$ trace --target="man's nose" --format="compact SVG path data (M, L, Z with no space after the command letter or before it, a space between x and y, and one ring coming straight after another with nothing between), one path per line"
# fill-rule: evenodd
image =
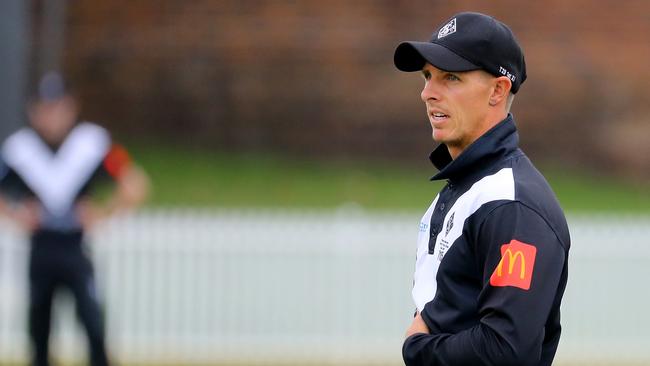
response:
M435 100L439 100L440 96L438 87L434 81L430 80L426 82L424 87L421 92L421 97L422 101L426 103L427 101L431 99Z

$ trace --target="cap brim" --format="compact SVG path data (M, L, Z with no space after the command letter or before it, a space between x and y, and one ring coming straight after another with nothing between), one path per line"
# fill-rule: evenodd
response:
M427 62L441 70L457 72L481 69L481 67L474 64L445 47L441 45L429 42L422 42L410 41L399 44L395 51L394 58L394 64L399 70L407 72L420 71Z

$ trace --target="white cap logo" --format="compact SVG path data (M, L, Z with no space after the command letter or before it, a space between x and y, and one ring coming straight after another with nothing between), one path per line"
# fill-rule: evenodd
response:
M439 30L437 39L440 39L456 32L456 18L454 18L450 21Z
M499 67L499 71L502 75L506 76L514 83L516 79L516 76L508 71L508 70L501 66Z

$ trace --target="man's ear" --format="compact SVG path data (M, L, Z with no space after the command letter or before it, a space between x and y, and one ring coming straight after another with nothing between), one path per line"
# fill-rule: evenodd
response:
M491 106L495 106L503 102L506 102L512 86L511 80L505 76L500 76L495 79L495 84L490 97L489 103Z

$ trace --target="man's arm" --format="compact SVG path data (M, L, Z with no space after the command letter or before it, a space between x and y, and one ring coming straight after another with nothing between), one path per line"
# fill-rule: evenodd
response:
M103 167L115 182L115 188L110 193L109 197L102 202L101 204L89 199L79 202L77 209L80 221L85 228L90 228L98 222L117 214L137 208L145 201L149 194L150 188L150 181L147 175L143 169L131 161L128 155L124 149L117 145L111 151L105 160Z
M0 193L0 214L8 218L26 231L32 231L36 229L40 221L40 205L34 200L29 200L11 205Z
M16 178L15 174L4 162L0 157L0 215L5 216L22 228L28 231L32 231L37 227L40 220L40 207L37 201L29 198L23 199L18 202L12 202L6 197L8 187L17 182L10 177Z
M558 291L565 260L565 251L555 234L541 216L522 204L514 202L500 206L490 213L476 235L478 255L484 265L483 288L478 299L477 310L481 319L478 325L455 334L431 334L421 326L430 320L427 315L428 305L424 308L422 316L415 318L403 346L403 355L406 365L538 365L545 333L544 327Z

